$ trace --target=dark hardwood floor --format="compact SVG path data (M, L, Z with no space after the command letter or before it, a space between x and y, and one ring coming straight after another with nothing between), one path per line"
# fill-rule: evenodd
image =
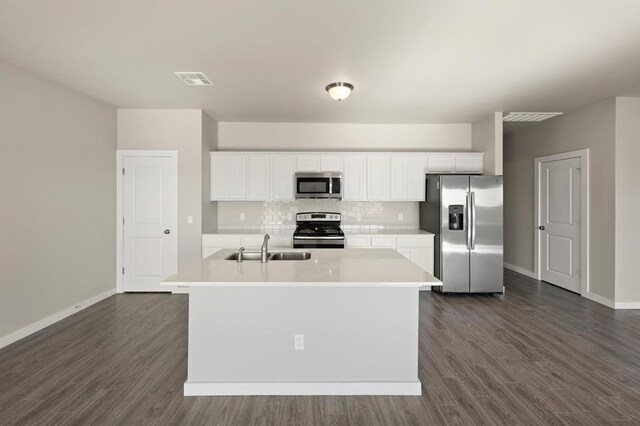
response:
M447 296L423 292L420 303L420 378L423 384L422 397L182 397L182 386L186 378L187 296L158 294L115 295L20 342L0 350L0 423L5 424L159 424L280 425L347 424L360 425L515 424L640 424L640 311L615 311L548 284L542 284L505 269L506 296Z

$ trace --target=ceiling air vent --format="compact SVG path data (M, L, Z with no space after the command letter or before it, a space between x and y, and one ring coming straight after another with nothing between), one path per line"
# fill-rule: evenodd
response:
M534 122L541 121L563 114L562 112L508 112L503 117L503 121L510 122Z
M201 72L174 72L178 77L189 86L193 86L212 85L209 79Z

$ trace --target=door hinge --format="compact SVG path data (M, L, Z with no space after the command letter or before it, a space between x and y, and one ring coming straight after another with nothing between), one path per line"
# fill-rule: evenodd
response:
M125 219L123 216L122 221L123 226L125 223Z
M122 271L122 275L126 274L125 273L125 269L123 266Z
M122 168L122 174L125 175L125 168Z

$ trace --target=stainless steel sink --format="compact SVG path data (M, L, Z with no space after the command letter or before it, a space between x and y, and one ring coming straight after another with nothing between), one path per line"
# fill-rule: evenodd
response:
M271 253L268 261L299 261L308 260L312 257L310 252L278 252L276 253Z
M299 261L308 260L312 257L310 252L273 252L269 254L268 261ZM261 257L260 252L246 252L246 250L243 254L243 261L260 261ZM225 260L234 261L238 261L238 253L233 253L226 257Z
M243 254L243 261L260 261L261 259L261 253L259 252L246 252L246 250ZM236 252L226 257L225 260L236 261L238 260L238 253Z

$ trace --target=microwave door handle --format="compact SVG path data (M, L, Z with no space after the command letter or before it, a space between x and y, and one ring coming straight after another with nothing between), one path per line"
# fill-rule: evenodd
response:
M329 195L333 194L333 189L332 191L333 183L333 178L329 177L328 180L329 178Z

